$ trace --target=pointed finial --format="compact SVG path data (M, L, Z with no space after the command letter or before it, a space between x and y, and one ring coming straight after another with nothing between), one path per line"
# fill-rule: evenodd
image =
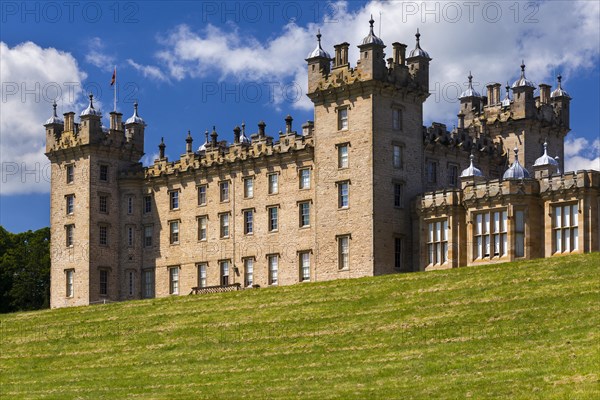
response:
M188 134L186 140L187 143L191 143L193 139L191 136L191 132L192 131L188 130Z
M245 134L245 123L243 120L241 126L242 130L242 133Z
M544 150L544 155L547 155L547 146L548 144L546 139L543 144Z
M317 40L319 43L320 46L321 42L321 28L320 28L318 29L317 30Z
M53 102L53 116L56 117L57 117L57 107L56 98Z
M415 33L417 43L419 43L420 39L420 35L421 37L419 30L419 28L417 28L417 30L416 35Z
M561 89L561 83L562 77L560 73L557 77L557 84L559 89Z
M94 108L93 105L93 94L91 93L88 95L90 103L90 108L94 109L92 108Z
M470 70L468 78L469 84L470 86L472 83L472 79L473 77L471 72Z
M469 159L470 159L470 163L472 167L473 166L474 160L475 157L473 153L471 153Z
M508 80L505 88L506 88L507 95L509 93L510 87Z
M516 146L513 151L514 151L515 157L515 161L518 161L518 149Z
M370 24L371 32L373 29L375 20L374 22L374 20L372 14L371 14L369 22Z

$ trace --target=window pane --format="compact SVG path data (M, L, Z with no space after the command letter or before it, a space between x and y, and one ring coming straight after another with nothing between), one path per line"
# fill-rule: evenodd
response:
M572 208L572 215L571 226L578 226L578 205L573 205Z

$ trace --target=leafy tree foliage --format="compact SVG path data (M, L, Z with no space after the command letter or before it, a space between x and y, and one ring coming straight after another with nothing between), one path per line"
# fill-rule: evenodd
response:
M1 313L49 308L50 268L50 228L43 228L36 231L31 231L15 234L9 232L0 226L0 309Z

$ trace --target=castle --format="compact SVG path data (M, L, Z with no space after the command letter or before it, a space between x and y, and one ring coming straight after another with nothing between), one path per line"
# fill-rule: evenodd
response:
M487 85L487 96L476 92L471 83L461 95L457 127L449 132L442 123L423 128L423 104L429 95L429 54L421 48L418 30L415 48L406 55L406 44L392 43L392 57L385 59L384 42L374 34L372 19L369 33L358 47L361 55L354 68L348 62L349 43L337 44L333 59L322 47L319 33L317 47L307 56L308 96L314 104L314 119L295 132L291 115L285 118L285 130L271 137L262 121L254 134L247 134L245 125L233 128L233 144L219 138L215 128L196 151L188 131L185 153L172 162L165 157L165 142L159 144L159 156L150 167L142 167L145 123L135 106L133 115L123 123L121 113L111 111L109 129L104 128L92 97L76 124L75 113L55 114L46 123L46 154L51 162L51 307L59 307L186 294L194 287L227 286L260 287L509 261L600 250L600 173L595 171L563 172L563 139L569 131L569 96L559 81L556 89L540 83L538 97L521 64L521 77L510 86L501 100L501 84Z

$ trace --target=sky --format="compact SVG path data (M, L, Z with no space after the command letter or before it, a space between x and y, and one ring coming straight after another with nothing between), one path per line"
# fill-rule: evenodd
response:
M0 225L14 233L49 226L50 163L44 155L45 137L44 122L52 115L52 101L57 100L59 116L70 110L79 114L87 105L87 93L94 93L94 106L103 112L103 125L108 126L108 113L113 110L113 90L110 85L113 69L117 69L117 110L127 118L132 114L134 101L139 102L139 114L147 123L143 164L148 165L157 157L160 138L164 136L167 156L172 160L184 153L186 132L191 131L196 149L204 142L204 132L215 126L220 139L233 140L233 128L244 121L248 135L257 131L257 123L263 119L271 136L285 129L285 115L292 114L297 131L302 123L313 118L312 105L305 94L307 85L305 56L316 46L315 32L320 28L324 49L333 55L333 45L349 41L351 67L358 58L357 46L368 33L370 15L374 15L376 34L382 38L390 55L392 43L398 41L414 49L416 29L421 31L421 45L430 55L430 96L424 107L424 125L442 121L451 129L456 123L458 95L464 88L471 71L476 90L483 93L488 82L511 83L519 77L522 59L526 65L527 79L556 86L556 75L562 74L563 88L571 95L571 131L565 139L565 170L600 168L600 1L487 2L483 1L413 2L409 1L331 2L309 1L226 2L222 1L36 2L6 1L0 3L0 76L2 96L0 110Z

